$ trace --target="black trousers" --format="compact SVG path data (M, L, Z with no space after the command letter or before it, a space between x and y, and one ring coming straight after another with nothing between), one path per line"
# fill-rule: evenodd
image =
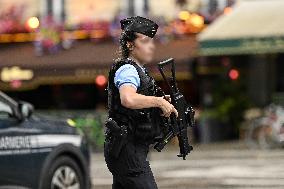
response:
M149 145L136 144L132 141L128 141L126 145L122 149L117 159L114 158L109 154L108 149L109 149L108 142L105 142L104 149L104 154L106 163L109 170L113 176L113 182L112 189L158 189L157 185L154 178L149 162L147 159L147 155L149 151Z

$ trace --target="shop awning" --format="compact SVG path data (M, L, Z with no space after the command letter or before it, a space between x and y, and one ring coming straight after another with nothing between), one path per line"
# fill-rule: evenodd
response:
M35 56L33 44L29 43L19 44L11 44L4 46L0 46L0 90L20 90L36 88L41 85L59 84L93 83L98 75L103 75L107 76L110 67L114 60L117 56L118 44L114 44L112 41L108 41L97 43L93 43L89 41L77 41L73 48L67 50L63 50L56 54L51 55ZM188 70L188 61L194 56L193 53L196 52L197 47L196 36L189 36L181 39L173 40L167 43L156 43L156 47L155 58L152 64L147 65L152 75L158 79L162 79L157 68L157 63L170 57L174 57L177 64L177 79L190 79L190 74ZM21 87L10 87L14 85L16 86L21 85Z
M212 24L201 33L197 37L200 44L199 54L204 56L223 55L248 54L271 53L284 52L284 1L278 0L242 0L233 7L232 12L221 16Z

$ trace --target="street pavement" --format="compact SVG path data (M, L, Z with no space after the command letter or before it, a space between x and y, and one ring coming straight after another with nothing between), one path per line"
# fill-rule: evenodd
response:
M175 155L179 150L177 146L167 147L161 152L151 151L149 156L151 167L157 182L159 189L245 189L284 189L284 149L264 150L253 150L246 148L245 144L241 142L236 142L218 143L212 144L194 145L194 149L185 161ZM104 157L102 153L93 153L92 158L92 164L91 168L93 187L95 189L110 189L112 182L112 176L108 170L104 161Z

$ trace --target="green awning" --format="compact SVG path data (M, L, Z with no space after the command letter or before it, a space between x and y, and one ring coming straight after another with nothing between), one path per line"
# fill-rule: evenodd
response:
M258 0L252 1L242 1L233 7L233 11L228 15L222 15L212 24L197 37L200 44L199 54L203 56L224 55L249 54L270 53L284 52L284 1L278 0L270 0L268 1Z

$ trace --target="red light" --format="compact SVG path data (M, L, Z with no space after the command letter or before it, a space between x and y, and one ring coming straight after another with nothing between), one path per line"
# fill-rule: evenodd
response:
M107 80L105 76L103 75L99 75L97 76L95 81L98 86L102 86L106 84Z
M235 69L231 69L229 72L229 75L230 79L234 80L238 79L239 75L239 71Z
M10 86L13 88L20 88L22 85L22 81L18 80L14 80L10 82Z

